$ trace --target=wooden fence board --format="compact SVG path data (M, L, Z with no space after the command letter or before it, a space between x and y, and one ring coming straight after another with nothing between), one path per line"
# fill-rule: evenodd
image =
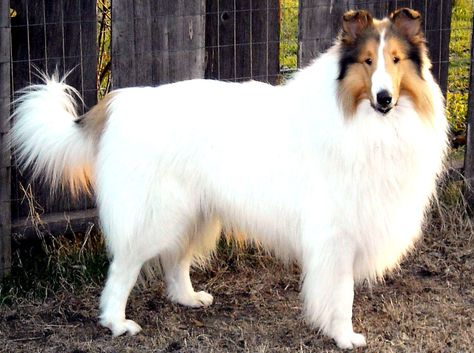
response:
M217 52L208 55L208 67L215 68L216 71L207 72L206 78L222 80L235 80L239 75L236 67L234 37L235 30L234 11L234 1L230 0L207 0L207 7L209 22L206 19L206 40L213 44L206 44L207 52ZM212 58L216 61L211 61Z
M62 11L61 16L63 17L64 27L62 34L64 43L64 67L66 71L76 68L71 72L67 82L77 88L85 101L85 111L97 103L97 98L97 9L95 0L61 0L62 5ZM61 42L57 37L52 36L48 42L48 48L50 47L50 43Z
M64 234L74 232L85 232L91 227L98 224L98 217L96 209L87 209L89 210L73 211L66 213L61 212L57 213L50 213L41 217L41 224L34 224L31 219L25 219L25 218L17 220L11 224L11 230L12 234L16 234L20 239L30 239L38 236L38 231L40 231L42 235L55 234Z
M446 94L447 86L451 16L452 4L451 0L409 0L405 1L397 0L368 1L364 0L346 0L342 1L322 0L300 0L300 21L298 67L303 67L310 63L319 53L323 52L331 46L341 27L341 17L344 12L350 9L367 9L376 17L384 17L397 8L404 7L410 7L416 9L424 16L424 29L433 65L432 72L439 83L444 94Z
M154 72L154 79L159 83L165 83L178 81L195 78L203 78L205 69L205 0L194 1L178 0L171 2L164 0L155 3L160 12L158 19L166 18L166 21L153 21L154 26L153 31L157 33L161 34L154 43L153 49L158 55L154 58L167 69ZM154 67L160 67L158 64Z
M135 84L140 85L145 85L149 86L154 84L153 75L153 37L152 26L150 22L150 15L152 12L152 4L148 1L135 1L133 12L134 16L133 21L128 23L133 26L132 34L138 34L134 36L134 42L135 58L134 56L135 62L138 67L135 67Z
M328 49L332 44L337 35L341 25L341 19L343 14L348 8L347 4L343 1L305 0L300 0L299 15L298 59L298 67L302 68L306 66L321 53Z
M134 12L133 5L133 1L127 0L112 1L112 22L111 45L112 67L112 86L114 89L122 87L135 86L136 82L135 47L134 44L135 31L134 33L133 18ZM145 37L148 33L144 33Z
M137 0L112 1L112 80L113 88L126 87L141 85L155 85L188 79L204 77L205 53L205 0L194 1L178 0L174 1L160 0Z
M6 134L9 130L8 117L9 119L9 108L11 91L10 68L10 55L11 51L10 30L10 22L9 1L2 1L0 4L0 279L10 272L11 262L11 210L10 206L11 184L11 159L10 150L6 146Z
M279 76L279 58L280 12L278 0L254 1L252 2L253 7L251 12L252 32L251 56L252 70L252 77L258 80L265 81L271 83L277 83Z
M280 20L280 6L278 0L255 1L247 0L207 0L206 5L207 12L206 19L206 78L235 81L242 81L253 79L274 84L279 82L279 42Z

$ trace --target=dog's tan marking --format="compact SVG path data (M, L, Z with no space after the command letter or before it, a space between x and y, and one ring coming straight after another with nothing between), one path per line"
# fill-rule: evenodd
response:
M83 127L86 132L95 138L99 139L104 129L106 122L108 118L108 109L111 102L116 95L115 91L108 94L99 102L88 112L78 119L78 123Z
M353 116L360 102L365 99L370 99L371 77L376 68L377 49L378 45L377 41L374 39L369 39L363 46L359 54L358 63L351 65L348 70L346 76L339 86L339 90L338 94L341 105L346 117L350 117ZM372 65L369 66L364 64L367 59L372 60Z

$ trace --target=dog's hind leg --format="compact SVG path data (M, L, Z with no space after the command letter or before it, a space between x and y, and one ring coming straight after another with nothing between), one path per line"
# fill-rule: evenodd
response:
M129 294L135 283L143 263L141 260L130 254L115 254L109 268L108 276L105 287L102 293L101 300L101 309L100 322L102 326L109 328L114 336L118 336L127 333L134 335L140 331L141 327L132 320L127 320L125 316L125 310L127 301Z
M131 197L126 200L117 199L120 195L125 198L125 193L114 192L108 192L107 195L117 195L115 199L102 197L99 206L102 226L111 258L106 284L101 296L100 309L100 324L110 329L113 335L117 336L127 333L133 335L141 330L140 326L133 321L126 319L125 311L128 297L136 281L144 263L158 254L162 248L158 242L153 242L150 238L150 232L149 216L143 211L145 207ZM134 206L124 207L127 203Z
M171 253L161 257L161 261L163 268L167 287L168 297L174 302L187 306L194 307L209 306L213 301L213 296L205 291L196 292L192 285L189 272L191 266L192 258L187 254L183 256L178 253L172 254Z
M182 209L175 203L160 203L159 209L148 208L148 212L139 212L146 208L136 203L136 215L131 212L134 208L128 209L128 218L123 209L112 204L106 208L101 203L102 209L106 209L106 215L113 211L122 213L122 217L102 217L111 222L103 222L104 231L107 236L108 246L112 256L112 260L109 270L107 281L101 297L101 308L100 323L111 330L113 335L117 336L126 333L133 335L141 330L140 326L133 321L126 319L125 312L127 300L131 290L135 284L140 271L144 263L153 258L168 253L171 249L182 248L181 244L185 241L186 219L193 217L186 217ZM182 273L177 270L185 267L187 262L183 261L175 272ZM179 213L184 217L176 217ZM124 222L120 222L123 218Z
M204 291L196 292L192 285L190 277L190 267L195 260L203 257L214 250L217 241L220 235L220 226L217 221L203 222L198 222L198 224L184 247L173 251L168 251L160 257L161 262L164 272L165 279L167 287L168 297L173 301L186 306L194 307L209 306L213 301L212 295Z

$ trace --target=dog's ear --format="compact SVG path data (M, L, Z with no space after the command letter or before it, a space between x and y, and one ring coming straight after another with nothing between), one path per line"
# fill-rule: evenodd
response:
M389 17L391 21L397 32L409 39L410 39L421 34L421 29L422 17L420 13L416 11L409 8L401 8L391 13Z
M372 15L368 12L363 10L355 11L352 10L347 12L343 16L343 21L342 40L347 43L351 43L355 41L360 34L362 32L373 24L373 19Z

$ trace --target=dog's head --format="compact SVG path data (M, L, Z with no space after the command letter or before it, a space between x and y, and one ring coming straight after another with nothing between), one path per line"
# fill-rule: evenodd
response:
M409 95L416 107L423 111L432 107L424 106L426 98L420 97L423 83L423 71L431 66L427 54L424 36L421 29L421 16L417 11L406 8L402 8L393 12L387 17L381 20L374 19L368 11L349 11L344 14L342 22L342 28L339 38L340 53L338 82L339 86L339 98L346 116L353 116L361 100L369 100L372 108L383 116L395 108L401 95Z

